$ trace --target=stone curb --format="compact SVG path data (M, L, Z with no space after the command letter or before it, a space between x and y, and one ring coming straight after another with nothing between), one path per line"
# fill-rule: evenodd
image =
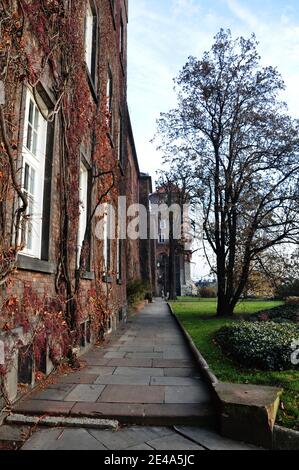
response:
M218 396L215 390L215 387L219 382L215 375L210 369L208 364L197 348L193 340L190 335L186 330L183 325L174 312L170 304L167 302L171 315L174 317L188 344L188 345L192 352L194 357L200 368L215 398L218 400Z
M294 430L289 429L275 425L274 430L274 449L277 450L299 450L299 432Z
M115 420L95 419L89 418L57 417L46 416L44 417L30 416L19 414L12 414L6 418L6 423L11 424L25 425L36 426L63 427L82 428L91 428L101 430L111 430L116 431L119 427L119 423Z
M189 333L185 329L182 323L176 315L173 310L170 304L167 303L171 314L175 319L181 330L205 378L214 396L216 404L219 404L220 400L216 390L215 391L215 386L220 383L216 376L210 369L208 364L197 348ZM273 434L273 443L272 450L299 450L299 432L290 429L284 428L275 424Z

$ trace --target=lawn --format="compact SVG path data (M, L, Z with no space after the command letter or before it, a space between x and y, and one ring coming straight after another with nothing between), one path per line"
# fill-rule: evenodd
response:
M284 387L283 402L283 406L278 415L278 424L299 430L299 371L294 370L279 372L267 372L249 369L244 369L223 355L219 347L214 343L213 338L214 333L223 326L235 321L242 315L255 313L259 311L276 307L283 304L282 302L272 301L243 301L237 306L235 319L219 319L214 317L216 310L216 301L209 299L196 299L188 298L187 301L180 299L176 302L171 303L174 311L192 337L196 345L209 364L211 368L220 381L227 382L261 384L273 386Z

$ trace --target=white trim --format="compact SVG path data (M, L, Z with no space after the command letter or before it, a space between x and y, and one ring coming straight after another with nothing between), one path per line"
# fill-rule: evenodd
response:
M77 264L79 268L80 257L85 235L87 225L88 207L88 170L85 165L81 162L80 168L79 191L80 207L80 211L78 229L78 253Z
M47 122L38 109L36 102L31 92L28 88L26 94L26 99L22 153L22 188L28 194L29 204L27 214L28 215L32 209L32 215L26 224L25 243L29 236L31 240L30 246L26 246L21 253L40 259L41 255L42 228L43 216L43 197L44 187L45 165L47 134Z
M89 1L86 9L85 24L85 59L89 72L92 73L92 69L93 49L93 35L94 19L94 15Z

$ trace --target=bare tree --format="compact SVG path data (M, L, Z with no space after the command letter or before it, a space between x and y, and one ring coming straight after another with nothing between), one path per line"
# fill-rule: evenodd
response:
M298 189L299 161L298 157L299 137L299 123L287 115L286 105L280 101L279 96L285 86L281 77L274 67L261 67L255 36L247 40L243 38L233 39L230 32L221 30L216 36L214 46L199 60L191 56L176 80L178 107L160 116L158 123L158 134L161 140L160 148L165 151L174 145L188 151L190 159L196 167L199 179L198 194L202 205L204 235L216 258L216 271L218 283L218 316L232 315L246 285L252 264L263 252L271 247L297 239L296 208L298 201Z

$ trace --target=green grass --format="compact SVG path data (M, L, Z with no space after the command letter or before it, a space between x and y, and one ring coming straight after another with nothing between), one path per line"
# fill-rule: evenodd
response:
M209 364L212 370L219 379L224 382L241 383L248 383L284 387L283 400L284 410L280 410L278 416L278 424L299 430L299 371L294 370L279 372L267 372L256 370L246 369L233 362L224 355L218 346L214 343L213 338L214 333L223 326L238 320L242 316L263 310L270 309L283 304L283 302L273 301L244 301L240 302L236 309L236 314L234 319L224 319L215 317L216 307L216 300L212 299L194 299L192 303L191 299L181 300L171 303L174 311L192 337L196 345Z

